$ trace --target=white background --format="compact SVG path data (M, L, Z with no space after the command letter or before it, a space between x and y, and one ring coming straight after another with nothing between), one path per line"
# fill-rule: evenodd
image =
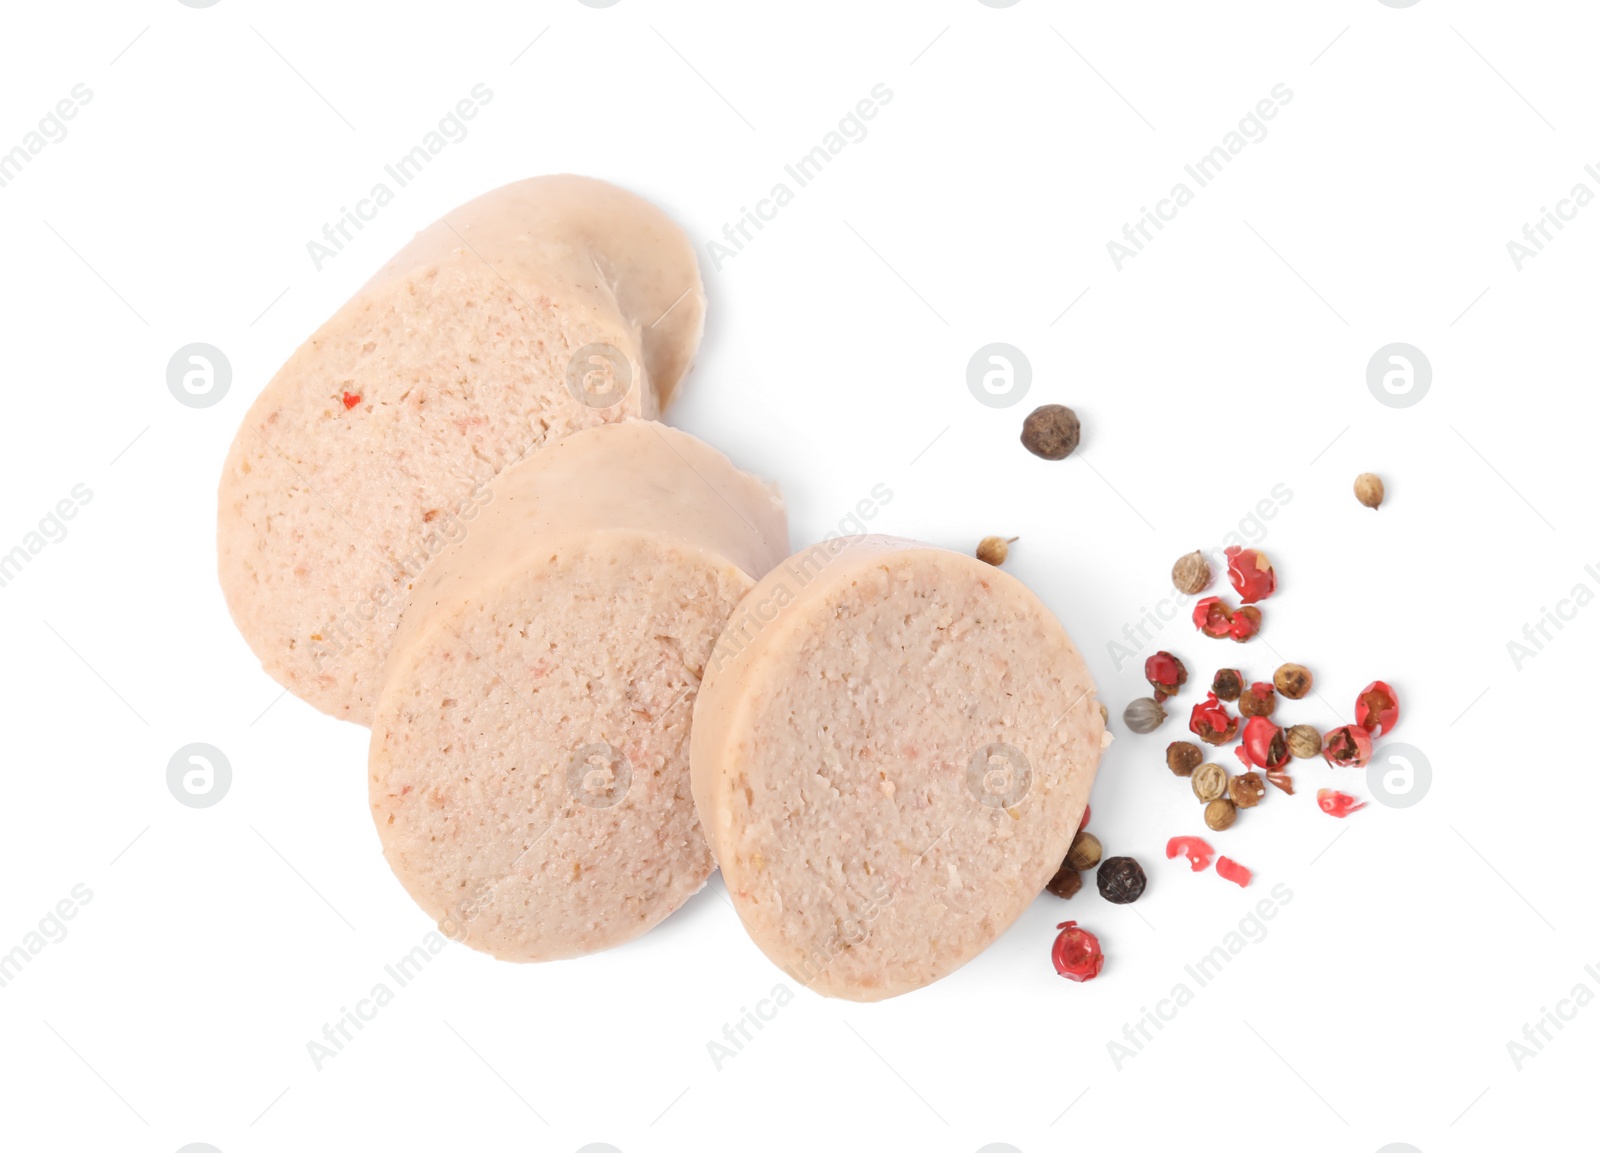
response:
M1600 789L1588 730L1600 609L1584 608L1518 669L1506 647L1600 563L1591 503L1598 208L1587 209L1519 272L1505 246L1600 161L1596 25L1590 5L1348 2L1121 5L929 3L456 2L444 4L130 0L4 6L0 148L9 148L80 81L94 99L0 194L6 372L0 552L80 483L94 498L0 595L5 722L0 952L18 943L79 883L94 897L0 995L0 1145L45 1150L580 1149L1022 1149L1154 1147L1328 1150L1576 1148L1600 1048L1600 1007L1587 1006L1518 1070L1506 1045L1581 982L1600 995L1591 841ZM1162 857L1168 836L1203 831L1190 791L1161 765L1197 694L1154 737L1121 736L1100 767L1092 826L1111 851L1141 858L1151 887L1135 906L1043 896L992 950L934 988L869 1007L804 992L719 1072L706 1044L784 979L747 940L716 882L646 940L583 961L519 968L453 945L319 1073L305 1047L431 928L385 868L366 808L365 733L282 696L232 628L214 576L215 481L240 416L279 363L413 233L461 201L516 178L563 170L614 179L665 206L699 244L711 303L705 345L671 420L783 483L797 545L822 536L879 482L895 494L871 527L969 550L985 533L1020 534L1009 568L1039 591L1080 642L1114 715L1143 688L1138 660L1119 667L1106 646L1166 595L1175 556L1222 540L1280 483L1293 495L1262 528L1282 582L1260 641L1240 649L1173 622L1159 637L1203 679L1225 661L1265 677L1283 656L1312 666L1321 694L1279 713L1331 729L1370 678L1387 677L1404 699L1397 739L1426 753L1433 787L1410 809L1373 804L1341 824L1316 809L1319 784L1369 796L1365 774L1297 764L1298 795L1273 795L1212 842L1258 871L1248 892ZM495 99L435 162L319 273L304 246L480 81ZM1105 246L1281 82L1293 101L1138 257L1117 271ZM705 246L881 82L893 101L743 252L715 269ZM1119 1070L1107 1048L1280 883L1293 895L1258 939ZM1022 406L984 408L965 387L968 357L993 340L1023 349L1035 376ZM234 385L215 408L183 408L165 387L168 357L194 340L225 351ZM168 757L196 740L224 750L235 778L221 804L189 810L166 790ZM1415 407L1388 408L1367 390L1367 360L1393 340L1423 349L1435 378ZM1023 414L1051 400L1075 407L1086 431L1075 458L1044 463L1016 443ZM1047 959L1055 923L1072 916L1099 932L1110 960L1093 984L1060 981ZM1369 468L1389 481L1382 511L1357 506L1350 482Z

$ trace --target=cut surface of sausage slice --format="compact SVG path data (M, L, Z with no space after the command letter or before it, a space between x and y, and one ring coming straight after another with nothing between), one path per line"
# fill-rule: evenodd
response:
M367 724L400 607L427 562L458 535L482 501L484 488L501 470L576 429L656 414L666 405L698 348L705 302L693 249L681 231L655 207L620 188L577 176L551 176L512 184L470 201L420 233L288 359L247 412L223 468L218 501L218 573L234 620L266 671L292 692L330 715Z
M716 650L696 704L692 742L692 781L698 811L735 907L754 942L793 978L826 995L868 1001L907 992L941 978L974 957L1011 924L1058 869L1080 821L1103 746L1108 740L1089 670L1063 628L1039 599L1015 578L973 558L893 537L836 538L788 559L762 579L734 612Z
M713 866L695 814L688 779L688 743L693 700L717 635L739 599L788 549L785 517L774 491L695 438L652 422L632 421L578 432L502 474L464 539L441 554L418 584L402 617L374 720L369 757L371 808L386 858L410 895L451 936L502 959L533 962L580 955L626 942L659 922L702 887Z

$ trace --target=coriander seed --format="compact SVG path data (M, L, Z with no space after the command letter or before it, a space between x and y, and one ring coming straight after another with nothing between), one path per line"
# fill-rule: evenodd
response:
M1204 811L1204 819L1207 827L1215 831L1225 830L1234 824L1237 814L1237 806L1230 800L1223 797L1208 803Z
M1252 771L1230 779L1228 786L1229 799L1239 808L1248 808L1256 806L1265 797L1266 783L1260 773Z
M980 541L975 554L977 559L993 566L1000 566L1006 561L1009 552L1008 545L1019 539L1018 537L1006 538L995 536L987 536Z
M1275 672L1273 682L1277 692L1287 699L1294 700L1303 699L1311 690L1313 682L1312 673L1302 665L1287 663L1280 666Z
M1167 713L1160 703L1152 698L1140 698L1131 702L1124 710L1123 721L1130 731L1137 734L1147 734L1154 731L1163 723Z
M1169 745L1166 754L1166 762L1169 769L1173 774L1182 777L1190 776L1203 761L1205 755L1198 746L1190 742L1178 741Z
M1197 550L1179 558L1172 568L1172 582L1179 592L1188 595L1195 595L1209 586L1213 578L1212 570L1206 557L1201 551Z
M1383 502L1385 495L1385 487L1382 479L1375 474L1369 472L1358 475L1354 484L1354 492L1359 502L1365 507L1376 510Z
M1120 856L1105 859L1101 864L1097 873L1097 887L1102 897L1112 903L1127 904L1137 900L1143 894L1148 880L1142 868L1132 857Z
M1293 726L1287 730L1286 737L1288 750L1291 756L1298 759L1310 759L1319 755L1322 748L1322 735L1314 726L1303 724Z
M1037 407L1024 421L1021 442L1032 454L1048 460L1060 460L1071 454L1078 447L1081 430L1079 419L1072 409L1057 403Z
M1215 763L1205 763L1195 770L1191 777L1191 786L1196 798L1203 802L1211 802L1226 795L1228 784L1228 773L1222 766Z
M1097 837L1086 832L1079 832L1074 838L1064 861L1065 865L1076 870L1086 870L1094 867L1100 862L1102 854L1102 846Z

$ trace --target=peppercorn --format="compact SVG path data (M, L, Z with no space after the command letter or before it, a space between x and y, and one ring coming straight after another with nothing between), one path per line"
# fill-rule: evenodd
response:
M1075 870L1084 870L1092 868L1098 864L1102 855L1101 843L1095 835L1080 831L1074 837L1063 864Z
M1208 596L1198 601L1192 612L1192 620L1197 629L1209 637L1220 639L1229 635L1232 621L1236 615L1228 604L1216 596Z
M978 560L994 566L1000 566L1005 562L1008 556L1008 545L1019 539L1018 537L1006 538L995 536L987 536L980 541L975 554Z
M1383 502L1385 495L1385 488L1382 479L1375 474L1370 472L1361 474L1355 479L1354 492L1360 504L1376 511Z
M1204 811L1204 819L1207 827L1215 831L1224 831L1235 823L1238 807L1230 800L1223 797L1208 803Z
M1252 771L1229 779L1228 788L1229 797L1238 808L1255 807L1265 797L1266 783L1260 773Z
M1154 698L1158 703L1176 694L1187 681L1188 673L1181 659L1166 651L1158 651L1145 661L1144 674L1154 691Z
M1256 717L1246 722L1241 738L1242 743L1235 751L1239 758L1247 767L1272 770L1283 767L1290 760L1283 731L1268 718Z
M1104 859L1097 873L1097 887L1102 897L1114 904L1127 904L1137 900L1144 892L1147 882L1145 872L1134 858L1123 856Z
M1172 568L1172 582L1179 592L1188 595L1195 595L1209 586L1213 578L1212 570L1206 557L1201 551L1197 550L1179 558Z
M1212 693L1208 693L1206 700L1194 706L1191 712L1190 731L1206 743L1219 746L1229 743L1237 733L1239 722Z
M1140 698L1131 702L1124 710L1123 721L1130 731L1137 734L1146 734L1152 732L1162 724L1166 717L1166 711L1159 702L1151 698Z
M1082 888L1082 878L1079 872L1063 862L1062 866L1046 886L1047 891L1062 899L1070 899Z
M1265 777L1268 782L1289 795L1293 795L1295 791L1293 785L1292 777L1284 768L1266 770Z
M1102 970L1104 963L1103 949L1094 933L1077 927L1075 920L1058 924L1059 934L1052 948L1052 962L1059 975L1076 982L1084 982L1096 978Z
M1365 729L1355 725L1346 725L1330 732L1324 736L1322 755L1329 763L1337 767L1364 767L1370 759L1372 751L1372 737Z
M1077 415L1068 407L1057 404L1048 404L1037 408L1025 418L1021 439L1022 444L1033 454L1048 460L1060 460L1071 454L1079 444L1081 427Z
M1374 681L1364 688L1358 697L1355 710L1357 724L1371 734L1386 735L1398 720L1398 702L1396 693L1390 685L1381 681Z
M1204 754L1198 746L1190 742L1178 741L1169 745L1166 754L1166 762L1169 769L1173 774L1182 777L1190 776L1203 760Z
M1247 605L1232 615L1229 623L1227 635L1238 643L1246 642L1259 632L1262 622L1262 613L1252 605Z
M1276 670L1273 683L1278 693L1287 699L1294 700L1303 699L1311 690L1313 679L1309 670L1299 664L1285 663Z
M1100 714L1102 718L1103 725L1109 725L1109 713L1107 708L1104 703L1097 702Z
M1241 695L1238 703L1240 713L1246 717L1269 717L1274 713L1276 705L1276 692L1273 685L1263 682L1254 682Z
M1224 550L1228 561L1228 571L1230 582L1239 594L1244 605L1252 604L1273 594L1276 589L1275 569L1265 555L1256 549L1231 546Z
M1243 690L1242 672L1232 669L1221 669L1216 674L1213 681L1211 691L1222 701L1233 702L1238 700Z
M1290 728L1286 735L1287 746L1291 756L1298 759L1309 759L1317 756L1322 750L1322 735L1313 725L1301 724Z
M1195 770L1191 778L1192 789L1197 799L1203 802L1210 802L1227 795L1228 773L1222 766L1214 763L1205 763Z

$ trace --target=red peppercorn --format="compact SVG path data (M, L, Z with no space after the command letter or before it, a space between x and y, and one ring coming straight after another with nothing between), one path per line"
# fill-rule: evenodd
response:
M352 409L361 403L362 399L361 395L355 394L345 391L342 397L344 407L348 410Z
M1341 819L1366 806L1364 802L1344 792L1323 788L1318 790L1317 801L1319 808L1325 813Z
M1217 874L1227 880L1237 884L1241 887L1247 887L1253 875L1250 869L1225 856L1218 859L1216 865Z
M1260 631L1262 616L1260 610L1252 606L1246 606L1233 614L1230 620L1227 634L1231 639L1241 643L1249 640Z
M1230 702L1237 701L1241 695L1244 682L1242 673L1238 670L1232 669L1221 669L1215 674L1212 685L1212 690L1221 700Z
M1207 636L1220 639L1229 635L1229 631L1235 614L1231 609L1220 597L1211 596L1202 599L1196 603L1192 616L1195 626Z
M1385 735L1393 728L1398 719L1398 703L1396 694L1391 686L1381 681L1374 681L1363 689L1357 700L1355 714L1357 723L1370 734Z
M1159 702L1175 695L1188 678L1187 671L1182 661L1171 653L1164 651L1159 651L1145 661L1144 676L1153 689L1155 699Z
M1354 725L1347 725L1326 734L1324 740L1323 755L1330 764L1339 767L1364 767L1370 759L1372 752L1372 738L1365 729Z
M1277 770L1270 770L1265 773L1267 781L1289 795L1294 795L1293 779L1285 769Z
M1059 975L1076 982L1084 982L1098 976L1104 964L1104 958L1099 941L1093 933L1077 927L1075 920L1058 924L1059 933L1052 950L1052 961Z
M1241 744L1235 751L1239 758L1249 768L1273 771L1280 769L1289 762L1290 757L1283 731L1267 717L1251 717L1245 724Z
M1239 721L1224 706L1213 693L1208 693L1205 701L1195 705L1191 712L1190 731L1207 743L1219 746L1231 742L1237 733Z
M1169 838L1166 848L1167 859L1173 859L1182 854L1187 857L1192 871L1203 871L1211 862L1214 852L1213 848L1202 838L1190 836Z
M1276 589L1275 571L1267 557L1256 549L1233 546L1224 550L1228 561L1228 574L1231 583L1245 605L1252 604L1273 594Z

